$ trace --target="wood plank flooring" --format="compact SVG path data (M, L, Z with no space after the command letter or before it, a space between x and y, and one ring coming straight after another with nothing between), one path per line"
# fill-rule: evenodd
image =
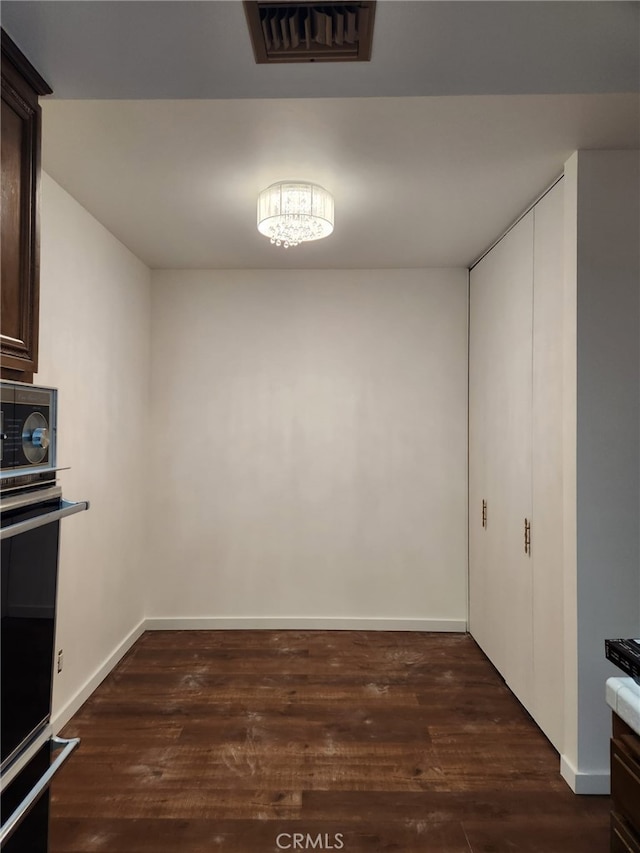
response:
M269 853L284 850L396 851L414 853L607 853L609 797L577 797L559 776L559 757L468 635L403 632L191 631L146 633L64 729L63 736L81 736L82 744L52 786L51 853Z

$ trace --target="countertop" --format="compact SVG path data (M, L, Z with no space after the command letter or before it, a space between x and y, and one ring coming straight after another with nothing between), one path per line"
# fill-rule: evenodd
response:
M640 736L640 686L630 677L610 677L606 683L606 700L611 709Z

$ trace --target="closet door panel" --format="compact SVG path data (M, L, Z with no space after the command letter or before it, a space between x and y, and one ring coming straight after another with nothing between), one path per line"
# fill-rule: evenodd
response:
M532 556L534 571L533 603L535 719L557 749L562 752L564 675L563 666L563 590L562 409L563 231L563 181L561 181L535 206L534 277L533 391L532 440L533 500Z
M533 321L533 211L530 211L507 235L496 248L501 259L502 303L498 334L501 351L494 367L493 380L498 386L497 432L493 463L500 473L499 510L500 528L499 557L502 568L503 584L500 608L495 617L504 620L506 632L505 666L504 674L506 682L528 710L532 711L534 695L533 682L532 560L525 548L525 520L531 522L532 325Z
M533 701L531 559L524 549L524 523L531 518L531 446L533 213L528 214L472 269L470 281L470 429L469 478L470 508L470 631L526 707L530 709ZM482 499L487 501L486 527L482 527Z
M469 406L469 621L470 631L476 641L498 669L502 671L504 667L505 635L503 623L495 618L496 603L501 585L500 565L498 551L499 538L495 515L497 484L496 472L493 465L497 402L496 397L497 389L492 376L492 367L499 356L499 348L494 331L494 318L499 311L502 298L501 285L492 256L488 255L470 272ZM483 525L483 501L486 502L486 521Z
M531 557L525 550L525 520L531 521L531 412L533 293L533 212L529 212L491 251L500 291L500 306L494 318L495 355L491 372L494 435L491 442L491 467L496 473L496 486L494 518L497 538L496 549L500 580L493 617L503 625L504 648L502 673L508 685L529 711L533 705L533 626Z

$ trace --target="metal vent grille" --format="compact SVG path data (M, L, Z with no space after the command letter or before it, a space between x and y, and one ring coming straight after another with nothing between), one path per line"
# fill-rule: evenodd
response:
M370 61L375 9L375 0L362 0L358 2L309 3L287 2L266 2L262 0L244 0L243 4L248 24L255 57L257 63L326 61Z

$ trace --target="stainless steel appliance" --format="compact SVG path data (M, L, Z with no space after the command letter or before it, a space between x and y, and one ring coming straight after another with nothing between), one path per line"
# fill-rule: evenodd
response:
M66 739L47 737L44 741L38 740L25 753L24 760L19 762L3 776L0 811L2 823L0 830L0 847L4 853L47 853L49 829L49 786L55 774L80 742L80 738Z
M55 480L57 393L55 389L33 386L15 382L1 382L0 387L0 488L3 492L28 487L32 487Z
M632 677L637 684L640 684L640 638L633 639L605 639L605 656L628 675Z
M0 840L3 849L36 853L46 853L48 824L48 786L53 775L79 743L77 739L67 742L51 737L50 722L54 656L60 520L89 508L88 501L71 502L64 499L56 478L56 417L57 395L55 389L4 382L0 386L1 417L0 518L1 562L1 636L0 711L2 722L0 741L0 780L2 784L2 822ZM52 761L52 751L60 748L63 752Z

